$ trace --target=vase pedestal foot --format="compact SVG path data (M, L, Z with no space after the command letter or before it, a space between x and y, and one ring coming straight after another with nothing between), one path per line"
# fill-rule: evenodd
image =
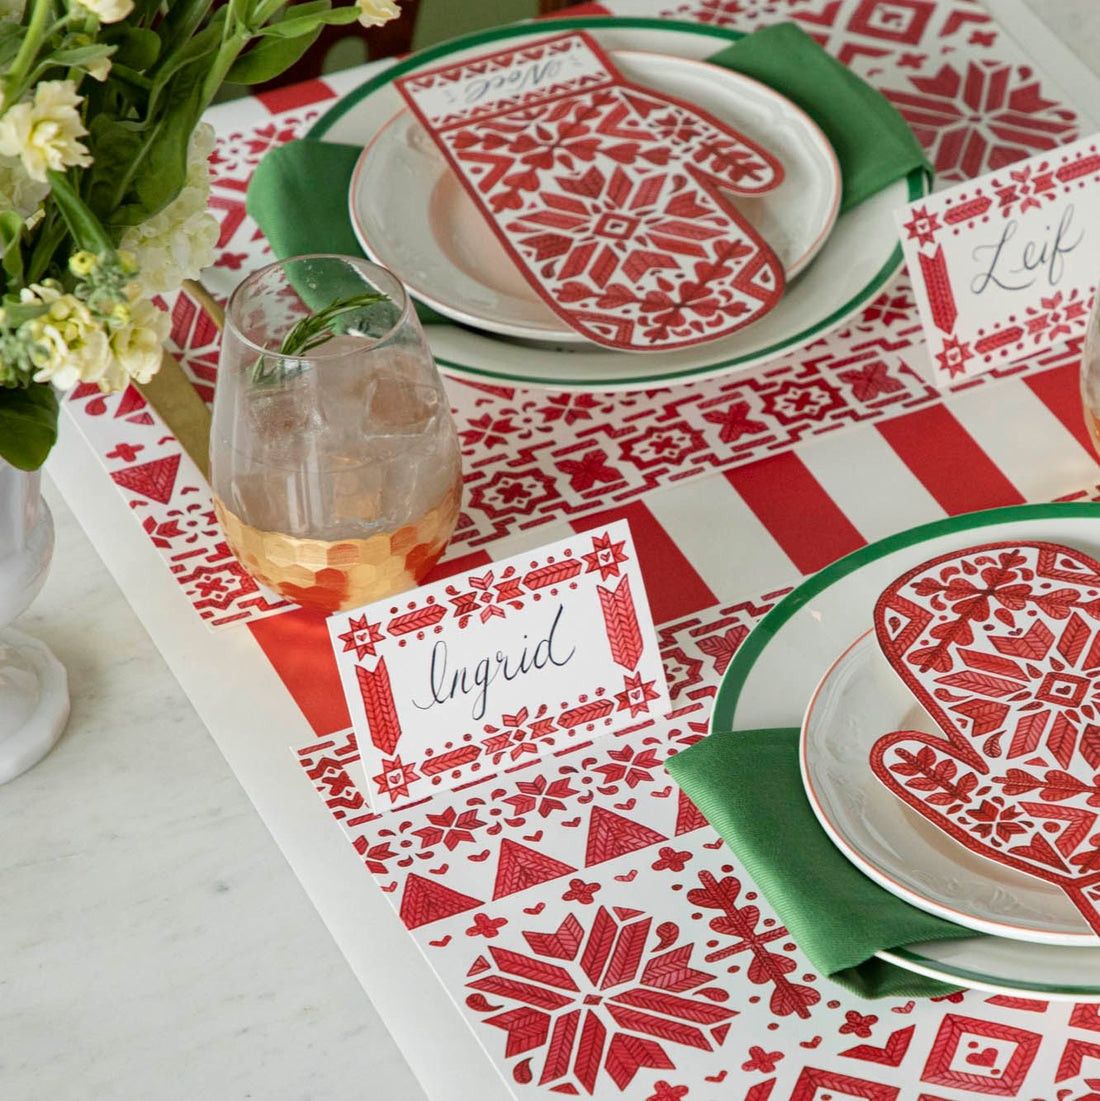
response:
M38 763L55 745L67 722L70 707L66 671L45 644L17 630L0 630L0 784L9 781Z

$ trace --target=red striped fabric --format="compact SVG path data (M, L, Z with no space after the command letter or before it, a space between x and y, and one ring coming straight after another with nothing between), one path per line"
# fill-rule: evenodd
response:
M725 477L800 571L807 574L814 572L865 544L864 539L798 456L791 451L726 472Z
M351 725L324 615L304 608L253 621L249 628L312 728L319 735L327 735L347 728ZM487 564L493 560L485 551L480 550L439 563L425 580L426 584Z
M685 617L717 603L715 596L664 528L643 502L635 502L573 520L570 525L578 533L592 530L622 518L628 521L636 548L654 623L659 624Z
M248 627L314 731L320 736L350 728L351 722L330 641L325 616L310 609L300 608L292 611L252 621Z
M945 406L936 404L878 424L876 428L913 474L950 516L1000 506L1024 503L1024 498Z
M335 98L335 93L331 87L321 79L314 79L292 84L256 94L255 98L264 104L273 115Z
M1072 362L1025 378L1024 382L1091 456L1095 457L1096 453L1086 422L1081 398L1079 380L1080 362L1075 357Z

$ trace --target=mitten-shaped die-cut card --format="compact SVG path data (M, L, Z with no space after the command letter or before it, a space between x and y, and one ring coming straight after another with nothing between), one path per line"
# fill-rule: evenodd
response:
M912 808L968 849L999 863L1051 882L1064 891L1094 930L1100 932L1100 563L1073 549L1047 543L997 543L945 555L904 574L881 595L875 608L875 632L884 654L944 735L907 731L886 734L874 744L869 760L877 777Z
M624 350L657 351L679 348L725 336L764 316L780 300L785 274L775 253L718 189L742 196L759 195L777 187L783 180L783 165L766 150L697 108L627 82L590 36L577 31L398 79L397 85L528 282L566 324L595 343Z

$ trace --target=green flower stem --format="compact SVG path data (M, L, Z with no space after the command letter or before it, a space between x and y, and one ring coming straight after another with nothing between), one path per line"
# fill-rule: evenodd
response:
M75 241L83 248L97 254L114 252L114 243L101 224L79 196L78 192L66 175L50 169L47 174L53 195L63 218Z
M51 209L46 214L47 221L40 230L38 239L27 264L26 275L26 283L38 283L46 276L55 252L60 246L65 237L67 231L64 221L56 216L55 212Z
M52 14L53 5L52 0L29 0L31 7L31 16L25 37L22 42L3 85L3 104L0 109L18 101L26 87L27 74L49 32L49 21Z
M265 25L272 16L278 12L280 8L284 6L285 0L260 0L255 13L253 21L253 25L257 27L261 27Z
M204 81L203 96L207 104L211 101L225 79L227 73L251 37L246 33L238 32L224 36L212 66ZM226 25L227 30L232 20L227 18Z

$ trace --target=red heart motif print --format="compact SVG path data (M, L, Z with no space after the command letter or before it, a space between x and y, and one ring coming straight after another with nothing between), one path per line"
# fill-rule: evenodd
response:
M776 254L718 189L742 196L757 196L780 186L784 167L770 152L700 109L627 82L592 38L574 31L523 47L399 78L397 86L528 283L564 322L596 344L632 351L670 351L728 335L770 312L783 294L785 275Z
M992 1067L996 1065L997 1055L997 1050L991 1046L980 1051L971 1053L966 1056L966 1062L972 1065L984 1067Z
M871 768L888 788L935 825L974 852L1057 885L1065 892L1095 931L1100 928L1100 563L1070 548L1044 543L995 543L948 554L913 569L889 586L876 603L874 622L879 647L945 736L913 731L892 732L877 740L870 753Z

